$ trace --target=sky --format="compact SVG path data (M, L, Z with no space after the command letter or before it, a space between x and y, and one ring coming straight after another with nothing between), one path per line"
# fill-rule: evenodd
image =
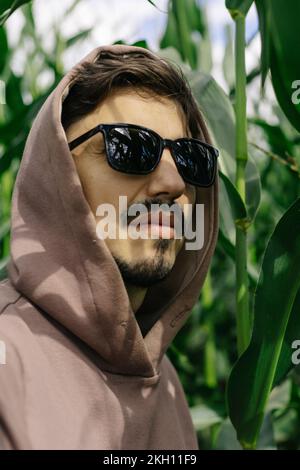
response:
M80 0L70 14L65 15L66 10L73 4L73 0L52 0L48 2L41 0L33 0L33 6L37 29L46 50L51 48L54 41L53 24L58 24L65 37L70 37L78 32L92 27L93 31L86 41L79 43L66 54L64 58L66 67L69 68L91 49L100 45L109 44L119 39L131 43L141 39L146 39L151 49L155 50L159 49L159 41L166 25L168 0L156 0L157 9L146 0ZM226 9L224 0L198 0L199 4L205 6L213 44L213 54L216 67L223 57L224 43L224 28L225 24L233 25L230 16ZM12 44L17 42L23 21L22 15L17 11L13 15L8 22L9 37ZM257 28L257 19L255 9L251 8L247 20L247 37L251 36ZM257 57L250 53L247 58L247 66L250 67ZM260 49L258 43L254 49Z
M155 51L159 49L159 41L162 36L166 25L168 0L156 0L157 9L146 0L78 0L75 7L70 14L65 13L75 0L52 0L48 3L43 0L33 0L33 8L37 31L45 50L51 50L55 41L53 26L55 23L66 39L81 31L92 28L92 32L86 40L76 43L75 47L69 48L63 57L65 70L69 69L92 49L100 45L110 44L121 39L128 43L132 43L145 38L151 50ZM233 29L233 22L225 6L225 0L196 0L205 9L207 17L212 44L213 64L212 75L223 88L228 92L228 85L224 78L222 65L225 43L225 27L227 23ZM24 20L20 12L16 11L7 22L9 39L11 46L17 43ZM246 60L246 67L248 72L259 64L260 50L260 38L257 34L247 49ZM254 5L248 13L246 25L246 39L252 37L258 28L258 21ZM12 66L15 73L22 74L24 67L25 54L20 49L13 59ZM251 107L251 95L256 98L260 82L256 81L249 91L250 96L249 107ZM40 77L45 86L52 80L47 72ZM34 47L31 43L24 47Z

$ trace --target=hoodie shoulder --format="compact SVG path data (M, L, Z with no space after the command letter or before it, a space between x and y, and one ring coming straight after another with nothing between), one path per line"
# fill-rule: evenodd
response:
M12 376L14 375L20 377L22 374L22 361L15 340L16 332L14 329L16 325L13 321L10 321L11 317L9 314L12 313L11 308L12 306L15 313L17 308L15 305L22 295L14 289L9 280L0 281L0 385L0 402L3 389L2 384L4 375L7 379L7 374Z
M12 339L9 330L3 326L1 321L3 309L3 303L9 305L8 297L4 303L1 295L0 336L0 449L7 450L14 450L20 448L30 448L27 439L27 428L25 420L25 389L23 367L21 356ZM0 293L2 294L3 287L1 282Z

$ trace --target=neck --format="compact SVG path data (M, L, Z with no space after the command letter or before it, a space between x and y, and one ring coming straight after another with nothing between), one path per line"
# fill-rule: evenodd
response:
M145 296L147 292L147 288L141 287L136 286L128 283L125 283L125 285L131 305L132 309L135 314L139 308L142 304L144 300Z

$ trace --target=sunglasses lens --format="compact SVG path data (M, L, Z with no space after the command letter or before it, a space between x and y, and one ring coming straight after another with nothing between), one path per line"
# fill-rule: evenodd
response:
M106 138L108 154L108 158L110 163L114 169L127 173L145 174L150 172L156 164L158 155L159 145L158 139L153 135L146 131L132 127L116 127L110 128L106 131Z
M213 148L209 148L194 141L180 141L175 143L174 148L178 167L183 178L190 183L199 186L208 186L213 185L216 168L216 164L217 156Z

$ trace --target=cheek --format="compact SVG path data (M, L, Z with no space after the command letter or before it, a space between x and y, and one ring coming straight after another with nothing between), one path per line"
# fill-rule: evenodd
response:
M94 215L96 215L96 210L98 205L104 202L109 203L113 203L113 196L115 192L113 187L111 175L109 170L111 170L106 163L95 158L81 158L81 162L79 159L75 160L77 171L83 190L86 199Z
M85 197L95 217L98 206L103 203L112 204L118 213L119 201L119 196L127 196L127 201L128 207L140 190L140 182L138 186L136 181L133 180L132 176L126 175L111 168L105 159L96 155L95 157L84 158L75 160L76 167L81 183Z

